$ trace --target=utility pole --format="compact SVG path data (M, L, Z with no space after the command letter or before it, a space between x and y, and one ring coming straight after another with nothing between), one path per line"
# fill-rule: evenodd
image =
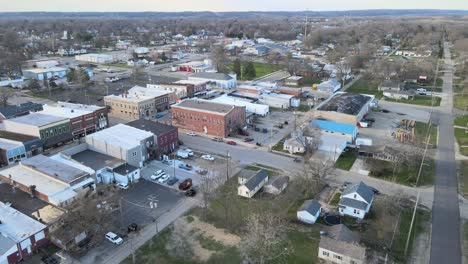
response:
M226 166L226 181L230 180L229 179L229 161L230 157L229 154L229 150L227 150Z
M420 191L418 191L418 193L415 207L414 208L414 209L411 222L409 231L406 242L405 246L404 255L405 256L406 256L410 240L412 230L416 214L417 207L418 201L419 203Z

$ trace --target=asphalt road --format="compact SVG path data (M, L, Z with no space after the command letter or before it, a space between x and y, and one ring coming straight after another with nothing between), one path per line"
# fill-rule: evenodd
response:
M459 227L460 227L459 215L458 192L458 188L456 168L453 120L452 111L453 107L452 84L452 71L453 66L448 43L444 43L444 47L445 61L449 69L444 74L443 92L447 94L448 104L440 109L437 114L437 118L439 123L440 135L438 145L436 169L436 174L432 215L432 228L431 251L430 264L448 263L453 264L461 263L461 253Z

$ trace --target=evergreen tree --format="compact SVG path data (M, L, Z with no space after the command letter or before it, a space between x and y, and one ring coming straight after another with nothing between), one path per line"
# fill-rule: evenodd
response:
M74 68L70 68L66 75L67 79L67 82L71 83L72 82L76 79L76 70Z
M237 76L239 76L240 78L241 74L241 64L239 59L235 59L233 63L233 72L237 74Z
M243 71L243 75L242 77L247 80L251 80L255 78L256 76L256 71L253 62L246 62L244 65Z
M31 90L38 90L40 89L40 85L37 79L31 79L28 85L28 88Z

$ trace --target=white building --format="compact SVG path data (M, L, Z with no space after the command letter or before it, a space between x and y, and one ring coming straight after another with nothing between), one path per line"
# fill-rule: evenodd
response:
M67 69L66 68L58 67L53 67L49 68L39 68L29 69L23 70L23 75L25 78L41 80L48 79L50 79L54 77L61 78L65 77L67 73Z
M92 63L98 63L100 64L111 63L115 60L114 59L112 55L102 54L86 54L82 55L79 55L75 56L75 60L80 61L82 61Z
M368 263L366 257L366 247L359 245L360 239L359 234L351 231L343 224L332 226L326 230L326 235L321 236L319 246L318 257L327 263L348 264L361 264Z
M230 96L226 94L222 95L222 96L212 99L213 102L225 104L237 106L242 106L246 107L246 112L253 113L257 115L264 116L266 116L269 112L269 106L267 105L255 103L251 103L251 102L238 97Z
M209 83L213 84L218 87L224 89L231 89L236 87L237 85L237 78L236 74L229 74L209 72L199 72L201 73L196 73L189 76L189 80L201 81L205 81Z
M333 93L335 92L341 88L341 83L335 80L335 79L331 79L321 83L317 86L317 90L320 91Z
M342 194L338 206L340 215L346 215L357 218L362 220L369 211L371 207L374 197L374 191L368 186L362 182L357 183L359 184L352 185L346 188Z
M309 224L314 224L317 220L320 215L321 211L321 206L319 202L315 200L306 200L298 210L297 213L297 219L302 222Z
M291 105L291 100L294 96L293 95L274 93L263 93L259 98L259 102L260 102L269 106L272 107L284 109L288 109Z
M261 170L255 172L255 171L244 170L238 177L238 181L240 185L238 188L238 195L249 198L251 198L267 183L269 178L268 174L265 170L261 169Z
M99 131L86 137L86 143L89 145L89 149L98 152L126 161L130 165L140 168L144 166L145 161L148 161L150 149L155 146L154 137L152 133L132 127L122 124L118 124L118 125Z

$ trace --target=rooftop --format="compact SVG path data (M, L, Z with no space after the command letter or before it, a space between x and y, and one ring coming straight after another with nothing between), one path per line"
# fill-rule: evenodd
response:
M37 171L59 180L65 183L69 184L78 179L88 174L87 172L83 171L50 158L43 155L37 155L20 162L20 166L24 166L28 167L33 168L34 171Z
M196 73L189 76L189 78L198 78L214 80L231 80L234 78L229 75L224 73L202 72L199 72L201 73Z
M94 112L94 111L104 109L105 107L93 105L78 104L65 102L61 102L59 101L56 105L57 107L61 107L71 109L78 110L82 110Z
M0 130L0 138L3 138L15 141L22 142L26 142L34 140L39 140L39 138L33 136L20 134L3 130Z
M35 113L29 113L31 114L19 117L3 121L6 122L12 122L35 126L39 127L48 125L54 123L67 120L67 118L63 117L59 117L45 114Z
M26 69L22 71L25 72L29 72L36 73L36 74L40 73L55 72L64 71L68 70L66 68L58 67L52 67L48 68L38 68Z
M17 142L2 138L0 138L0 149L7 150L8 150L23 146L23 144L19 142Z
M88 149L88 150L83 151L78 153L71 156L72 159L94 170L96 170L101 169L105 167L114 168L125 162L125 161L121 160L117 158L93 151Z
M207 100L193 99L187 99L189 100L185 100L180 103L173 106L172 107L172 108L176 108L195 109L208 112L216 113L225 115L226 114L232 111L235 107L231 105L211 102Z
M27 216L5 204L0 201L0 233L4 236L0 236L1 237L7 237L17 243L21 242L25 239L45 229L46 227L45 225Z
M104 97L107 98L118 98L122 100L135 101L142 101L151 99L165 95L166 95L172 92L159 89L149 88L138 86L134 86L125 93L124 93L120 95L109 95Z
M343 224L339 224L328 228L328 236L321 236L319 247L325 249L347 256L351 257L354 259L362 260L364 261L366 257L366 248L359 244L360 239L358 234L351 231Z
M288 77L286 80L298 81L299 80L303 79L303 77L301 76L290 76L292 77Z
M59 117L70 118L75 118L80 117L84 115L91 114L92 112L93 111L79 110L72 109L56 106L43 105L43 111L38 112L38 113L50 115Z
M320 210L321 206L319 202L315 200L306 200L298 210L299 211L306 211L312 215L316 215Z
M125 124L129 126L143 130L150 132L156 135L161 135L168 132L175 130L177 130L177 128L169 125L144 119L139 119Z
M42 110L42 104L39 104L31 102L27 102L22 104L16 105L12 105L1 107L0 108L0 113L8 119L9 118L24 114L26 114L30 111L38 111Z
M279 176L275 178L269 183L269 184L278 189L282 188L283 186L289 182L289 177L287 176Z
M114 172L121 175L127 175L127 174L135 171L139 169L138 168L127 163L125 163L113 169L113 173Z
M264 179L268 178L268 174L265 169L260 169L262 170L257 171L254 176L247 180L248 181L244 183L244 186L247 187L248 190L252 190L256 188Z
M106 142L107 144L121 146L130 148L139 145L141 141L154 136L152 133L123 124L119 124L99 131L95 133L91 134L86 137L86 142L92 145L91 141L97 141Z
M187 84L200 85L208 83L206 81L194 80L180 80L173 83L178 84Z
M355 192L361 196L367 203L370 203L374 197L374 192L371 188L361 181L359 183L349 186L344 190L342 195L346 195L348 194L355 193Z
M357 115L361 110L372 98L372 97L360 94L348 93L336 93L329 99L322 104L317 110L321 111L325 111L336 112L351 115Z

